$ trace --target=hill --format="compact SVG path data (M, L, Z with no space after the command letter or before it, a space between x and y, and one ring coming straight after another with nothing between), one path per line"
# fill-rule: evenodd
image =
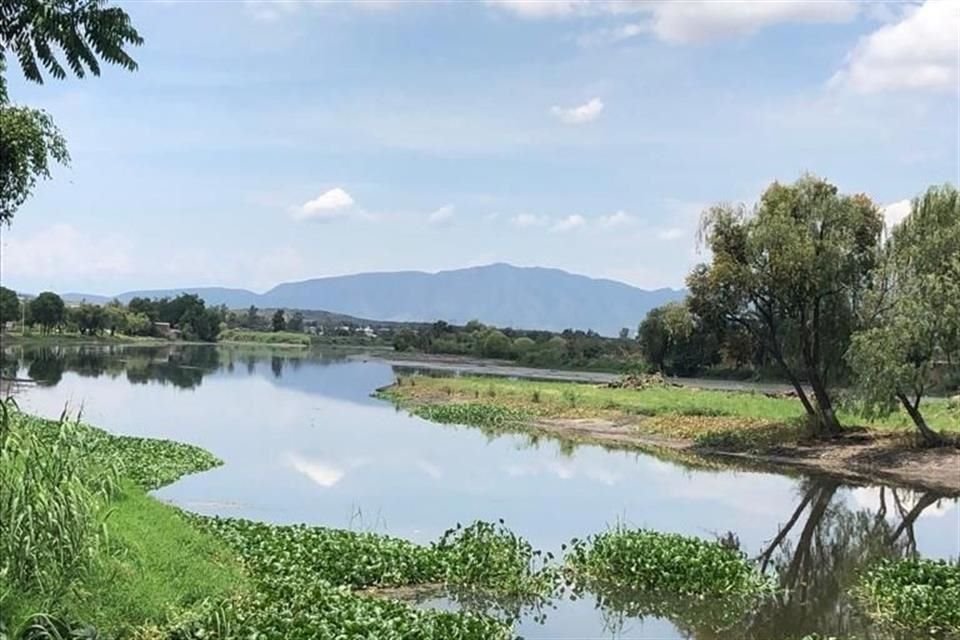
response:
M493 264L484 266L431 273L412 271L370 273L320 278L281 284L261 294L243 289L208 287L124 292L115 297L126 303L135 296L148 297L174 296L182 292L197 294L209 304L223 304L235 309L248 307L326 310L351 316L401 322L429 322L441 319L454 324L463 324L473 319L497 326L560 331L567 328L592 329L604 335L614 335L623 327L635 328L651 308L683 297L683 291L672 289L645 290L612 280L590 278L556 269ZM86 296L88 301L100 300L102 296Z

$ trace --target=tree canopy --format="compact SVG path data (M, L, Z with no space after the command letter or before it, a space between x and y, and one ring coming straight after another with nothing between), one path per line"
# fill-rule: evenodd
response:
M901 224L894 228L885 248L885 268L878 269L876 291L878 310L873 324L854 337L849 359L854 375L858 397L868 414L888 414L900 405L912 419L926 443L935 444L942 440L923 419L921 400L931 387L941 381L942 376L960 363L960 197L956 188L948 186L933 187L912 202L911 212Z
M789 185L774 183L767 189L754 209L720 204L703 213L701 235L712 256L711 263L699 265L688 278L690 308L697 316L739 325L758 342L791 382L813 423L821 433L836 433L840 430L829 388L843 373L844 357L860 317L860 307L871 282L871 274L878 261L883 220L879 209L865 195L847 195L820 178L808 175Z
M20 301L15 291L6 287L0 286L0 324L10 321L19 321L21 317Z
M60 296L52 292L47 291L41 293L29 303L30 309L30 315L33 322L41 325L45 331L49 332L53 328L63 323L66 316L64 303Z

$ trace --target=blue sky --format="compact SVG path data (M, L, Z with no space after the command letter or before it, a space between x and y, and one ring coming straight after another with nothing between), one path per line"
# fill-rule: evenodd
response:
M47 289L111 294L135 288L220 284L263 290L281 281L372 270L439 270L499 261L555 267L646 287L677 286L698 257L694 235L701 208L719 201L753 201L774 178L790 182L806 170L822 175L849 192L866 192L894 217L904 214L906 201L933 183L960 182L960 121L958 85L960 3L932 0L922 3L782 2L505 2L464 3L122 2L147 42L133 53L141 67L135 74L109 67L100 78L28 84L14 65L9 74L11 100L50 111L68 140L73 162L41 186L2 235L3 284L27 291Z

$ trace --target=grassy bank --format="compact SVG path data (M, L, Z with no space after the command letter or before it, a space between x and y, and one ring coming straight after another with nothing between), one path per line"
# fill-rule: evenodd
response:
M311 337L303 333L281 331L275 332L267 332L238 329L227 329L219 333L218 342L225 343L235 343L280 346L286 346L307 347L311 346Z
M172 442L118 437L84 425L38 419L9 408L0 433L3 460L0 469L0 610L9 628L16 630L30 615L41 613L93 625L109 636L129 635L134 630L169 626L174 619L197 612L208 603L246 590L246 576L227 544L191 525L179 511L148 496L146 491L170 482L182 475L220 464L216 458L197 448Z
M163 338L144 336L132 336L117 334L86 335L74 332L49 333L29 332L25 334L4 332L0 337L0 341L4 346L13 345L25 345L50 346L70 344L78 345L83 344L148 344L168 344L172 341Z
M643 389L617 388L591 384L482 377L433 378L422 375L399 378L397 384L384 391L383 395L415 410L421 407L465 404L498 408L487 411L518 419L555 418L578 419L601 418L627 423L637 432L688 439L731 432L752 433L757 436L770 435L772 429L788 436L797 435L796 426L805 417L799 401L789 397L774 397L760 393L708 390L670 386L651 386ZM840 412L843 424L884 432L911 431L914 425L902 411L877 420L868 420L849 412ZM960 420L946 399L933 399L924 404L924 414L935 428L960 433ZM421 409L425 412L433 411L439 415L443 410ZM449 410L462 413L464 408ZM474 409L478 415L485 410Z

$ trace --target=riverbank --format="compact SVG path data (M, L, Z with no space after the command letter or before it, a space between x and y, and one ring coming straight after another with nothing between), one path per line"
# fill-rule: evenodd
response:
M91 345L142 345L165 344L186 344L164 338L145 336L108 335L85 335L77 333L55 333L45 334L35 333L23 334L3 332L0 336L0 346L32 346Z
M380 395L420 416L440 422L473 424L492 431L517 431L554 437L562 441L641 450L659 449L675 455L689 455L744 465L759 465L826 473L860 482L884 482L960 495L960 450L955 446L927 450L916 445L908 416L897 414L871 422L854 415L841 413L842 422L852 426L842 436L829 440L812 439L805 428L801 406L795 399L771 393L711 390L660 385L643 389L613 388L592 384L486 377L433 378L425 376L400 377L396 384L380 391ZM960 435L960 422L946 400L936 399L924 404L928 420L954 438Z

